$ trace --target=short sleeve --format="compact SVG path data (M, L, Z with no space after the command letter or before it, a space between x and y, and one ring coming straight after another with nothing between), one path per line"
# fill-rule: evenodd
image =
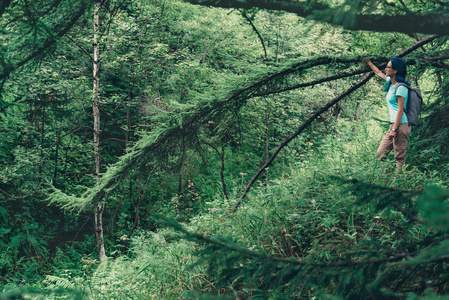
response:
M407 97L408 93L408 88L402 85L398 87L396 93L396 97L401 96L405 98Z

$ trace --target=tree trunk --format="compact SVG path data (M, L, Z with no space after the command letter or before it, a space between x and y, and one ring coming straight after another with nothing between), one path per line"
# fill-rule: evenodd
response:
M358 122L360 115L360 101L357 101L356 104L356 106L353 120L356 122ZM352 136L354 136L356 132L356 127L358 126L353 126L352 131Z
M226 199L230 199L229 198L227 191L227 188L224 175L225 167L225 149L222 145L222 151L221 156L219 152L219 154L221 158L221 167L220 174L222 183L223 191L224 195Z
M133 225L128 234L127 237L129 239L136 228L139 225L140 221L140 216L139 214L142 201L145 197L146 193L148 189L149 183L152 176L152 175L156 169L156 165L152 170L148 176L142 195L141 196L139 192L138 194L139 198L137 204L137 205L135 208L136 213Z
M180 164L178 180L178 196L180 197L182 193L182 189L183 175L185 161L186 151L185 142L183 139L182 144L182 156Z
M359 120L360 106L360 101L357 101L355 110L354 121L358 121Z
M98 43L99 19L99 11L100 3L96 1L94 8L94 25L93 60L93 104L92 104L94 124L93 130L94 134L94 147L95 169L95 175L97 178L97 184L99 179L101 170L100 159L100 113L98 105L99 95L99 47ZM106 258L104 245L102 215L104 210L104 206L103 202L99 202L95 214L95 231L99 260L102 261Z
M269 142L269 130L270 122L271 108L270 108L266 110L265 115L265 137L264 154L263 161L264 165L266 163L268 158ZM262 181L264 185L265 186L266 186L266 182L268 178L268 169L264 169L264 172L262 176ZM274 94L273 96L273 101L274 99Z

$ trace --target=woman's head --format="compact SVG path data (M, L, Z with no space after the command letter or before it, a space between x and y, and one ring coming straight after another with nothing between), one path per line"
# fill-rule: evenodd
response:
M405 82L405 78L407 74L407 67L405 62L402 58L396 57L394 57L394 58L390 60L391 65L393 70L397 71L396 74L396 78L395 76L396 81L401 82Z
M405 62L402 58L396 57L395 57L389 61L386 67L386 75L392 78L394 77L397 82L401 82L410 85L410 82L405 79L405 78L407 74L407 67ZM390 81L385 85L384 90L387 92L389 88L391 83Z

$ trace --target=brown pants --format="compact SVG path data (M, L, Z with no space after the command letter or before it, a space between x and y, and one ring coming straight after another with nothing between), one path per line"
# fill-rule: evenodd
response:
M408 137L411 131L411 128L408 123L401 123L398 128L394 139L389 140L389 133L393 124L390 125L390 129L386 134L380 144L377 150L376 154L376 158L381 161L385 160L390 151L394 149L395 154L394 157L396 163L396 167L400 168L404 165L406 157L406 149L407 145Z

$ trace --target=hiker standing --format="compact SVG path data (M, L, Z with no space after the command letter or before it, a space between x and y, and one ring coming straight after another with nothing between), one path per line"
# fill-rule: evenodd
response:
M407 72L406 64L404 60L398 57L395 57L390 60L385 68L385 74L376 67L369 59L363 58L362 61L368 65L376 75L386 80L384 91L387 92L386 99L388 105L390 116L390 126L388 131L382 140L376 152L376 158L381 161L385 160L390 151L394 149L395 154L394 158L398 169L404 165L406 157L406 150L408 137L411 131L411 127L404 110L407 104L408 96L408 88L403 85L399 85L396 90L396 84L401 83L410 84L405 79Z

